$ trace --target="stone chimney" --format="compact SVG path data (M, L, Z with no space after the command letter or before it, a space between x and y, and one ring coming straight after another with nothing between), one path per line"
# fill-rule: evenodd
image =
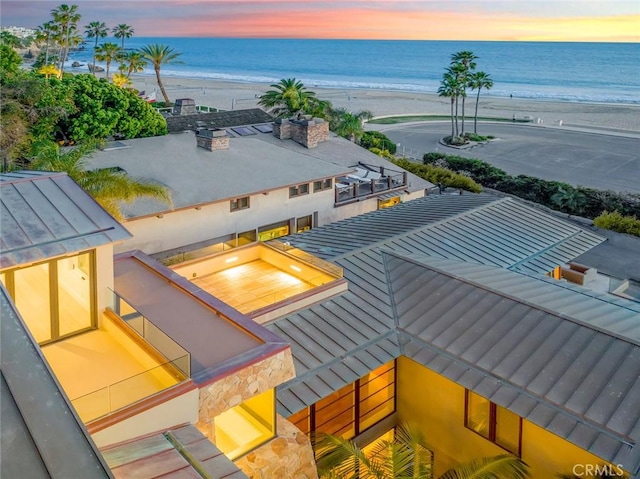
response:
M229 137L224 129L207 129L205 130L200 130L196 131L196 136L197 146L205 149L209 151L224 150L229 149Z
M182 99L176 99L173 109L173 115L180 116L197 114L195 99L184 98Z
M279 139L283 140L291 138L291 124L290 120L278 118L274 121L273 128L273 135Z
M329 123L319 118L310 118L312 119L291 120L291 138L298 143L310 149L316 147L319 142L327 141L329 134Z

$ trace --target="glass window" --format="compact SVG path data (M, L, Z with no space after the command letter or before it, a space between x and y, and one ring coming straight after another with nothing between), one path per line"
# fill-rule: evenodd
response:
M215 442L217 447L228 457L233 460L266 442L275 436L275 397L274 390L272 389L263 393L251 398L219 415L214 419L215 431Z
M311 229L312 225L312 215L308 215L300 218L297 218L296 225L296 230L298 233L306 231Z
M466 392L466 407L465 426L469 428L503 448L516 455L520 455L521 422L521 418L512 412L468 390Z
M289 196L290 198L308 194L309 192L309 184L307 183L308 184L303 184L295 186L290 187L289 190Z
M53 328L51 310L51 296L50 291L49 262L37 265L15 270L14 277L15 304L31 333L39 344L53 339Z
M360 413L359 429L362 431L372 426L390 414L395 410L395 371L392 363L384 365L359 380L360 394L359 415Z
M348 439L355 437L355 391L354 384L350 384L319 401L315 405L315 417L316 431L339 436Z
M490 401L472 392L468 392L466 423L466 427L471 429L485 437L490 438Z
M57 261L57 280L59 318L59 336L64 336L88 328L92 325L90 268L91 262L89 252L80 255L61 259Z
M250 202L249 197L241 197L243 198L238 198L230 201L230 208L232 212L250 208Z

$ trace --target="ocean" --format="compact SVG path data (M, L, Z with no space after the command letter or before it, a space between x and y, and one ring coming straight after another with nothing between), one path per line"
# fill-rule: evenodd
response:
M274 83L283 78L297 78L309 88L320 87L343 89L379 89L436 93L444 71L449 64L451 53L470 49L477 57L477 69L490 74L494 82L493 88L482 95L490 96L583 102L640 104L640 43L483 42L351 40L192 38L153 38L133 37L125 42L126 49L136 49L150 43L167 44L181 54L182 63L164 65L161 71L164 76L202 78L244 82ZM88 40L85 51L73 52L68 61L91 62L93 42ZM145 74L153 75L153 69L146 69ZM103 39L119 43L119 39Z

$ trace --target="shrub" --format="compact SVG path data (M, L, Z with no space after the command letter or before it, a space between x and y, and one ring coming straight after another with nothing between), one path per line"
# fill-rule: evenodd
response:
M482 187L471 178L463 174L457 173L445 168L432 165L417 164L404 159L393 160L394 164L434 184L440 183L445 187L450 187L478 193L482 191Z
M365 131L360 141L360 146L369 149L373 148L377 148L381 150L388 150L392 154L396 154L396 144L385 135L382 133L375 131Z
M604 211L618 211L623 215L640 217L640 194L634 193L622 193L606 190L599 190L578 186L577 188L562 182L550 181L524 175L512 176L500 169L480 160L453 155L432 152L424 155L422 160L426 164L443 165L456 172L466 172L477 182L484 186L517 196L571 214L580 214L589 218L594 218Z
M382 150L378 148L374 147L370 148L368 150L375 154L382 157L393 161L396 157L387 150Z
M640 237L640 220L635 217L637 216L624 216L616 211L610 213L606 211L594 219L594 225L600 228L606 229L621 233L624 233Z

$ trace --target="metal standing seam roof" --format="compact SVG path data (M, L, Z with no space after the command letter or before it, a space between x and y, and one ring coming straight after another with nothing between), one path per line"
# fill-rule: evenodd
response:
M389 253L386 257L390 286L404 355L590 452L615 464L620 464L634 475L640 472L640 386L640 343L637 338L628 338L590 320L597 315L587 312L591 307L624 321L636 321L635 333L640 329L640 309L630 301L621 301L616 305L597 298L585 299L579 289L567 289L560 283L551 283L512 272L482 266L486 280L477 280L481 268L473 268L476 279L472 281L459 275L464 266L447 261L410 257ZM488 286L493 271L520 287L518 295ZM578 307L582 309L570 315L559 311L545 300L548 296L558 303L560 297L565 297L561 308ZM537 290L538 305L529 301L534 295L533 290ZM449 269L457 269L458 274L452 274Z
M0 174L0 269L45 260L49 258L89 249L130 238L131 234L112 217L65 173L57 173L28 171Z

